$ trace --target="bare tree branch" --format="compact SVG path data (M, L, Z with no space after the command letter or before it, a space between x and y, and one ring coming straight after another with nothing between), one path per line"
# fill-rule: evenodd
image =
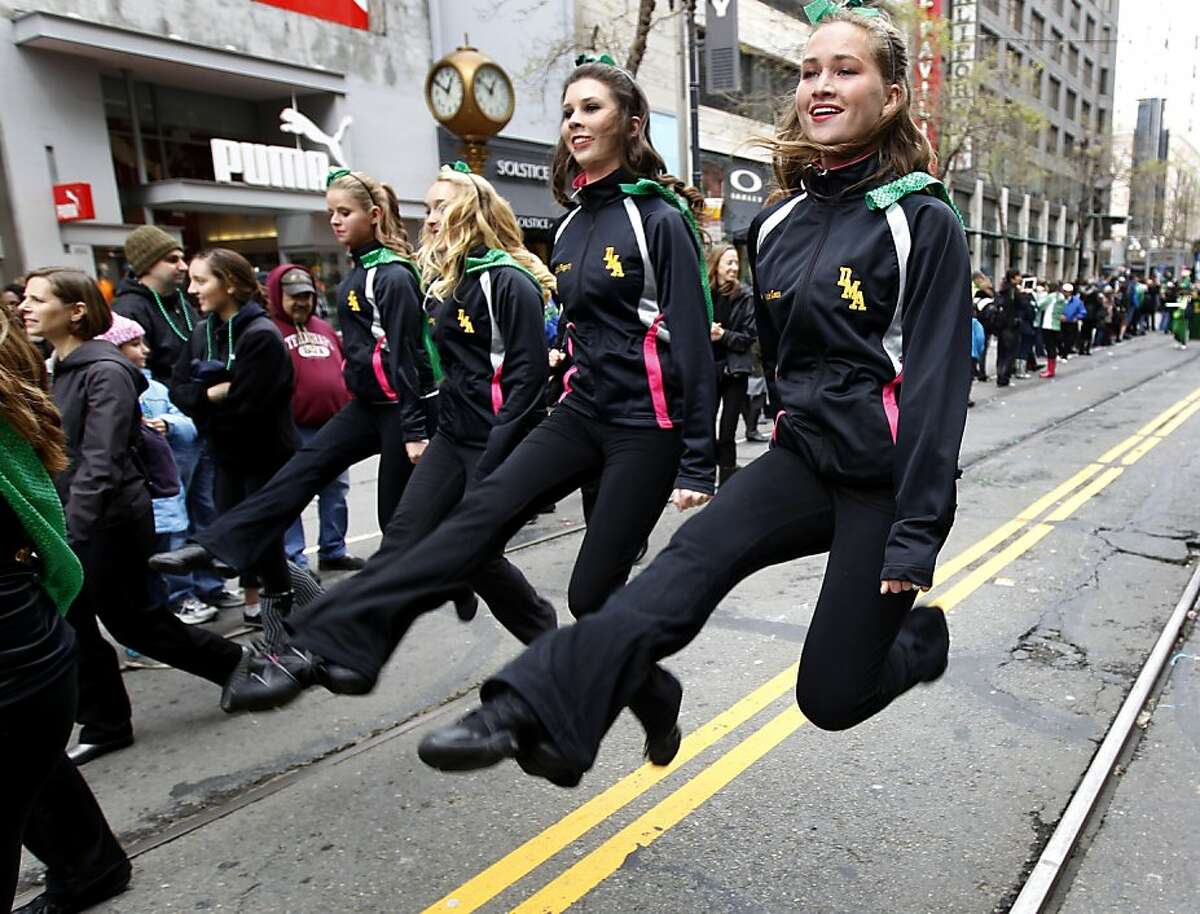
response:
M640 0L634 36L627 59L626 68L630 73L636 76L645 53L653 15L656 7L656 0Z

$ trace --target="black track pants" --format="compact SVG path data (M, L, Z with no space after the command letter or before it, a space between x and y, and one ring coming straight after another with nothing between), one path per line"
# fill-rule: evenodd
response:
M340 411L272 477L267 485L194 536L208 551L239 570L252 569L318 493L352 465L374 455L381 454L377 487L377 503L380 528L385 528L400 499L413 467L407 455L399 409L392 405L375 405L353 400Z
M77 720L82 726L80 742L94 743L123 738L131 733L131 708L116 652L98 630L97 616L117 642L165 664L222 685L243 654L239 645L199 626L185 624L164 604L151 597L146 563L155 545L154 520L149 510L141 517L97 530L83 559L85 574L84 587L65 617L75 630L79 656L79 694Z
M895 509L892 491L839 487L819 478L806 457L778 445L737 473L712 501L678 530L666 549L597 614L539 639L482 688L485 699L503 685L517 691L534 709L559 749L580 771L590 768L603 736L658 661L684 648L698 634L723 597L739 582L764 567L828 551L827 569L802 654L796 691L800 708L815 725L827 729L849 728L878 712L918 681L917 659L896 638L915 599L914 591L881 597L879 572Z
M600 472L596 503L569 584L568 601L572 613L579 617L597 611L615 589L625 582L641 546L661 514L672 490L681 451L680 435L674 430L614 427L581 416L561 406L527 436L495 471L473 488L436 529L411 548L385 541L361 572L335 586L289 620L295 644L374 679L415 619L472 578L480 564L491 560L540 505L560 499ZM655 681L647 685L645 702L648 716L657 708L655 697L670 689Z
M47 866L46 895L66 908L118 890L128 882L131 867L84 778L64 752L71 730L78 688L73 667L34 694L0 708L0 739L7 748L6 773L0 788L0 910L9 911L17 881L22 843Z
M1018 355L1020 338L1019 331L1015 328L1001 330L997 337L996 379L998 386L1007 386L1014 371L1015 361Z
M397 554L411 549L433 530L459 504L465 493L477 484L474 472L484 449L457 444L439 433L433 439L415 467L395 512L385 531L385 547ZM482 564L470 578L470 588L482 597L497 620L526 645L543 632L557 627L557 618L552 607L541 599L520 570L500 554Z
M215 506L222 516L227 512L231 513L265 487L273 473L247 472L218 463L215 468L214 497ZM286 593L292 589L283 535L279 535L263 545L256 563L241 570L257 576L266 593L274 595Z

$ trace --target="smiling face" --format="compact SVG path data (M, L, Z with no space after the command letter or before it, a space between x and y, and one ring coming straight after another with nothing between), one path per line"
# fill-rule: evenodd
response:
M449 181L438 180L433 183L427 192L424 199L426 214L424 221L424 226L427 236L432 239L437 237L440 230L445 211L449 205L463 189Z
M64 340L71 336L74 324L83 319L87 307L81 302L70 304L63 302L53 293L50 281L44 277L33 277L27 283L24 298L19 308L27 333L48 340L52 343Z
M149 353L149 349L146 345L142 336L122 344L119 348L122 353L134 366L140 370L145 369L147 360Z
M353 193L344 189L333 187L326 191L327 212L330 226L338 243L349 248L359 247L375 239L375 227L380 217L379 207L364 208Z
M717 275L719 283L724 286L732 285L737 282L739 271L739 257L736 249L730 248L721 255L717 265Z
M883 118L892 114L902 101L903 92L899 84L886 85L876 61L871 35L863 28L848 22L833 22L816 30L810 39L802 62L801 79L796 92L795 105L804 134L813 142L828 146L861 144L870 138Z
M600 80L584 78L571 83L565 90L562 105L561 138L581 171L588 175L589 180L594 180L611 172L622 164L624 146L627 139L636 135L641 126L639 117L630 118L626 129L622 129L621 111L611 90Z
M143 284L158 291L160 295L173 293L187 283L188 277L188 264L181 249L174 249L154 264L150 268L140 279Z
M190 282L188 292L197 302L202 313L220 313L237 307L229 292L211 269L207 261L201 258L194 258L189 266Z

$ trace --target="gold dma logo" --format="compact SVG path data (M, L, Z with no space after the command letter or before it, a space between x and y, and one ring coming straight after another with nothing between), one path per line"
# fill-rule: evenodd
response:
M837 284L842 290L842 299L850 301L849 310L866 311L864 296L861 291L861 280L854 280L852 276L852 268L842 266L840 270L840 277Z
M612 277L617 278L623 278L624 274L621 262L613 246L607 246L604 256L604 262Z

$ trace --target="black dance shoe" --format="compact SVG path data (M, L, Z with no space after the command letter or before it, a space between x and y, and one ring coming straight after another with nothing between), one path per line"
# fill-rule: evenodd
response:
M678 723L679 712L682 702L683 692L681 683L671 674L660 668L652 675L661 680L660 688L665 692L670 691L669 714L663 715L662 722L655 724L645 720L641 721L647 733L643 755L651 764L662 767L671 764L678 752L681 744L682 736Z
M285 706L307 689L319 685L336 694L363 695L374 689L374 681L348 668L328 662L307 651L283 642L267 652L245 652L222 689L221 706L227 713L268 710Z
M68 750L67 755L77 766L81 766L108 754L131 746L134 741L132 734L118 738L96 743L80 743Z
M904 623L897 639L907 650L914 666L917 682L932 683L943 675L948 666L949 634L945 613L941 608L935 605L913 607Z
M508 758L514 758L526 773L545 778L558 786L573 787L579 783L581 773L571 767L546 736L544 729L530 706L514 692L505 690L456 722L427 734L418 745L418 756L429 766L444 772L462 772L491 767Z
M478 610L479 603L478 598L474 592L468 591L462 595L455 597L453 601L456 613L459 620L465 623L470 622L476 617Z
M202 545L190 543L179 549L152 555L147 562L150 569L165 574L180 575L202 570L211 570L224 578L233 578L238 576L238 571L211 554Z

